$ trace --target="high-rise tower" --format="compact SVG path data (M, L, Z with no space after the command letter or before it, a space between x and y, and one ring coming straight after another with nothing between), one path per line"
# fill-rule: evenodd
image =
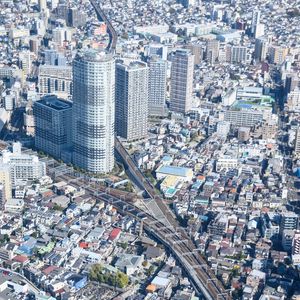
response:
M172 60L171 75L171 82L170 105L170 110L176 112L181 113L185 113L191 109L192 98L193 86L194 58L190 51L186 49L177 50Z
M128 61L125 60L117 62L116 67L116 131L118 135L129 141L141 139L147 137L148 99L148 66L144 63L140 61Z
M148 64L149 66L149 115L154 115L161 116L165 114L166 98L167 63L167 61L161 59L155 56L151 58Z
M88 50L77 55L74 60L73 67L73 114L72 119L73 141L73 163L79 167L91 172L98 173L106 173L111 171L114 166L114 140L115 100L115 62L112 56L108 54L98 52L94 50Z

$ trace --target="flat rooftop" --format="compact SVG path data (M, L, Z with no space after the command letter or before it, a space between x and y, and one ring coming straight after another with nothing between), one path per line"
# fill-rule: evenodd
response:
M35 103L57 110L63 110L68 109L72 107L72 103L61 99L54 95L50 95L44 97L40 100Z

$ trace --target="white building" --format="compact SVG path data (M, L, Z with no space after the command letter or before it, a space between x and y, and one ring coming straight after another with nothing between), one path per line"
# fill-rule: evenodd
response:
M217 135L222 136L220 137L224 137L226 138L230 130L230 122L224 121L220 121L219 123L218 121L217 128Z
M247 59L247 47L243 46L232 46L231 49L231 62L234 63L245 63Z
M255 30L257 25L260 23L260 19L261 13L259 10L254 10L252 13L251 29L251 33L254 34L255 34Z
M13 188L17 186L23 186L27 184L27 182L31 182L40 178L46 175L46 166L44 162L39 161L38 157L34 155L22 154L21 149L21 143L13 143L13 152L7 151L8 150L3 151L1 160L0 161L0 165L8 166L10 170L11 182Z
M239 159L227 156L225 156L219 158L216 163L216 171L219 172L223 169L233 169L238 167L238 160Z
M111 171L114 166L114 137L115 131L114 127L115 113L115 62L113 57L104 53L100 53L94 50L88 50L83 53L78 54L74 60L73 71L73 85L74 89L73 96L73 121L72 125L73 137L73 163L79 167L91 172L100 173L106 173Z
M117 135L129 141L141 139L147 137L148 123L148 101L149 97L148 88L148 67L145 63L138 61L123 60L116 63L116 112L115 116L116 122L116 129Z
M166 106L166 96L167 74L167 61L154 57L148 62L149 68L149 105L148 109L149 115L156 115L161 116L165 114Z

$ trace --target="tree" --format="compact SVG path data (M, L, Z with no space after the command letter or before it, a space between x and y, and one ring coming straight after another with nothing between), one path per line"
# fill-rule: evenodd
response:
M55 203L52 208L54 210L59 211L63 211L64 210L63 207L62 207L59 205Z
M111 273L104 270L101 264L96 264L91 267L91 269L89 275L90 280L98 281L100 283L104 283L108 284L112 286L116 286L120 288L123 288L127 286L129 282L129 277L124 273L119 271L116 273Z
M121 248L125 250L128 246L128 243L126 242L122 242L120 245Z
M147 271L146 273L148 277L149 276L152 275L155 269L155 268L152 264Z
M144 260L146 261L143 261L142 265L143 267L147 267L148 265L148 261Z
M129 278L128 277L125 273L119 272L117 272L116 277L116 284L119 288L123 288L127 286L129 282Z

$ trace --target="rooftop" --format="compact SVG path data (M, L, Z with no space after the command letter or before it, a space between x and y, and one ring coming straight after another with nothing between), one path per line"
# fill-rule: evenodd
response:
M62 110L69 109L72 107L72 103L61 99L54 95L50 95L44 97L40 100L36 102L36 103L58 111Z

